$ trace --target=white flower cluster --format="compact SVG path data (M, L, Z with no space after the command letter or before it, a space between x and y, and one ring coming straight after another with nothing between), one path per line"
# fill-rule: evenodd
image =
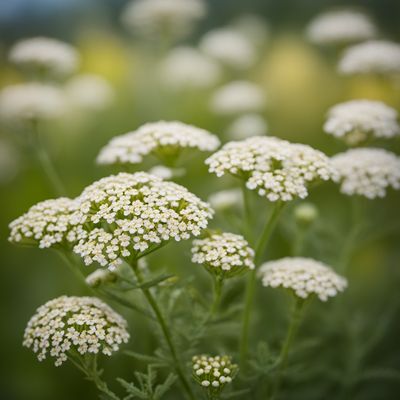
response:
M55 365L59 366L68 359L68 352L77 351L80 355L91 354L101 354L109 355L118 350L120 345L128 342L129 337L126 321L106 304L94 297L72 297L62 296L48 302L39 308L29 322L25 330L23 345L32 349L37 355L40 362L49 355L56 359Z
M38 121L54 119L59 117L65 112L66 106L65 96L61 90L54 86L37 83L27 83L25 84L18 84L9 86L3 89L0 93L0 118L6 122L11 124L22 125L32 121Z
M350 195L360 195L372 199L385 196L387 188L391 187L396 190L400 190L400 157L386 150L377 148L359 148L350 150L346 152L335 155L332 159L333 164L338 171L340 176L341 187L340 189L343 194Z
M11 62L22 68L35 73L41 76L64 77L71 74L77 69L79 62L79 55L73 46L55 39L40 37L21 40L13 46L10 52L9 58Z
M224 277L231 277L239 274L249 269L254 269L254 250L250 248L248 242L240 235L229 233L216 233L203 239L194 240L192 248L192 262L203 265L209 271L214 274Z
M227 130L229 137L234 140L239 140L247 138L253 136L259 136L266 135L268 131L268 125L265 119L261 115L254 113L249 113L241 115L231 122Z
M101 150L97 158L97 163L102 164L129 163L134 164L142 162L144 156L151 154L159 158L163 161L171 157L176 158L182 149L187 148L193 148L203 151L212 151L218 148L220 144L219 139L214 135L203 129L176 121L169 122L165 121L160 121L153 123L148 123L143 125L134 131L114 138Z
M394 74L400 72L400 45L396 43L387 41L380 41L374 40L355 45L347 49L339 62L338 68L341 73L350 75L360 73Z
M328 118L324 126L325 132L339 138L343 138L349 145L356 145L366 140L371 136L377 138L389 138L400 135L400 127L397 120L398 114L396 110L379 101L365 100L354 100L342 103L331 108L328 113Z
M218 210L224 210L228 208L235 207L241 207L243 202L242 192L240 188L233 188L231 189L223 190L213 193L209 196L208 201L213 209Z
M152 36L169 35L175 38L181 37L187 34L192 30L194 23L202 18L206 12L206 4L201 0L139 0L128 3L122 15L122 22L129 31L147 36Z
M308 195L307 187L314 182L322 180L337 179L336 173L329 158L321 152L307 145L293 143L273 137L253 137L241 141L229 142L206 160L210 172L214 173L219 177L229 174L245 180L248 189L257 191L260 196L264 196L270 201L290 201L297 197L304 198Z
M79 204L77 201L62 197L62 198L46 200L33 206L24 214L10 223L9 227L10 229L9 241L17 244L28 245L38 245L39 248L49 248L53 246L65 246L69 247L85 234L80 228L85 220L85 216L79 212Z
M79 198L81 212L88 217L87 223L97 227L90 230L88 237L80 240L74 249L84 260L87 265L96 261L102 265L114 268L120 264L120 257L128 257L142 253L150 248L171 240L179 241L189 239L191 235L198 236L202 229L206 228L209 220L213 213L209 205L180 185L170 182L166 182L159 178L143 172L133 174L121 173L117 175L101 179L86 188Z
M82 74L74 77L67 82L65 86L65 92L68 99L73 107L85 110L94 111L100 111L110 106L114 99L114 90L107 80L98 75L90 74Z
M216 90L211 99L210 107L213 112L223 115L234 115L244 113L249 113L261 111L264 109L266 102L266 96L264 90L259 86L251 82L245 81L233 81Z
M207 32L202 38L199 46L202 51L209 56L225 65L234 69L243 70L251 67L256 62L257 54L255 47L249 39L244 34L237 30L230 28L220 28Z
M100 269L97 269L86 277L85 280L86 284L90 287L98 287L104 284L115 282L117 278L117 276L115 272L111 271L108 269L98 268Z
M229 383L231 383L238 371L238 366L232 363L231 357L226 355L213 357L205 355L199 355L192 358L193 377L197 383L206 388L212 393L218 393Z
M194 48L182 46L172 49L161 63L160 68L160 77L162 82L171 89L178 90L190 88L196 89L201 88L206 88L215 85L221 76L221 68L214 60L203 54Z
M341 10L337 11L333 11L319 15L313 20L311 22L307 28L307 37L311 42L319 44L337 44L360 41L373 38L377 32L375 25L372 22L367 16L359 12L348 10Z
M292 290L296 296L305 299L312 295L316 295L321 301L327 301L330 297L334 297L340 292L344 291L347 286L347 280L343 277L335 273L331 268L320 262L309 258L293 257L295 258L285 258L265 263L261 266L258 273L262 280L262 284L267 287L275 288L280 287L287 289Z

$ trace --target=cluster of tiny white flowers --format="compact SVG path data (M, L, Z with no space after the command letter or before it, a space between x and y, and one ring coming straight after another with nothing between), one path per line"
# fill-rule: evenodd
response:
M228 208L235 207L241 207L243 202L243 198L241 189L237 188L233 188L231 189L223 190L213 193L209 196L208 201L213 209L218 210L224 210Z
M178 47L171 50L164 60L161 61L160 70L160 78L163 83L170 88L177 90L191 88L206 88L215 85L221 77L221 68L214 60L198 51L197 49L189 47Z
M55 365L59 366L68 359L68 352L74 350L82 355L89 354L101 354L109 355L118 350L120 345L127 342L129 338L126 321L106 304L94 297L72 297L62 296L48 302L39 308L29 322L25 330L23 345L32 349L37 355L40 362L48 356L56 358Z
M400 72L400 45L396 43L387 41L378 41L368 41L351 47L346 50L339 62L338 68L341 73L346 74L368 73L387 74L394 74Z
M19 42L14 45L11 50L9 56L10 61L20 67L41 75L48 75L56 77L63 77L72 73L77 69L79 62L79 55L73 46L55 39L39 37L26 39Z
M254 261L254 250L250 248L248 242L240 235L229 233L216 234L206 238L193 241L192 252L192 262L203 265L212 273L225 277L234 276L247 270L255 268Z
M128 30L146 36L170 35L175 38L181 37L187 34L192 30L194 23L202 18L206 13L206 4L201 0L137 0L129 3L124 10L121 18L124 25Z
M193 235L198 236L202 229L206 228L209 220L212 216L213 212L209 205L180 185L171 182L167 182L155 176L142 172L133 174L121 173L117 175L101 179L86 188L80 196L80 210L88 219L87 224L94 224L95 229L91 229L88 236L80 240L74 249L84 260L87 265L95 261L113 268L120 264L120 257L124 258L144 252L152 246L156 246L171 240L178 241L188 239Z
M221 391L225 386L226 384L231 383L238 371L238 366L232 363L231 357L226 355L213 357L205 355L199 355L192 358L192 367L194 380L205 388L212 392L217 393Z
M336 105L329 110L328 114L328 118L324 126L325 132L339 138L343 138L349 145L355 145L366 140L370 136L378 138L389 138L400 135L400 127L397 120L398 114L396 110L379 101L365 100L354 100Z
M218 148L220 144L219 139L214 135L203 129L176 121L169 122L165 121L144 124L135 131L113 138L100 152L97 158L99 164L129 163L134 164L142 162L145 155L151 154L160 158L171 156L179 156L179 151L185 148L194 148L201 151L212 151Z
M280 287L292 290L296 296L305 299L311 295L315 295L322 301L327 301L330 297L334 297L340 292L344 291L347 286L347 280L343 277L335 273L331 268L320 262L313 259L297 257L291 258L290 257L264 263L260 268L258 273L262 280L262 284L266 287L270 287L275 288Z
M230 138L234 140L239 140L247 138L253 136L261 136L267 134L268 130L268 125L265 119L261 115L254 113L250 113L239 116L228 126L227 132Z
M100 269L97 269L86 277L85 280L86 284L91 287L97 287L107 283L110 283L116 281L117 277L115 273L116 272L111 271L108 269L98 268Z
M249 39L244 34L237 30L230 28L220 28L207 32L201 40L199 46L202 51L209 56L227 66L231 68L241 70L249 68L256 62L257 54L255 47Z
M321 44L339 44L347 42L355 42L373 38L377 33L375 25L372 22L367 16L359 12L348 10L341 10L337 11L332 11L318 16L308 25L306 34L309 40L314 43Z
M332 159L333 164L339 173L341 186L340 189L343 194L350 195L360 195L372 199L385 196L387 188L391 187L396 190L400 190L400 157L386 150L377 148L360 148L349 150L346 152L335 155Z
M213 112L224 115L233 115L243 113L248 113L261 111L264 109L266 102L266 96L264 90L259 86L251 82L245 81L233 81L216 90L211 98L210 107Z
M63 246L72 244L86 233L80 229L82 223L86 220L85 216L79 212L79 201L63 197L62 198L46 200L33 206L24 214L10 223L9 227L10 229L9 241L17 244L28 245L37 245L41 248L49 248L53 246L59 245Z
M37 83L27 83L25 84L18 84L9 86L3 89L0 93L0 117L5 121L12 124L25 124L31 121L46 120L54 119L59 117L66 111L66 103L65 96L61 90L53 86Z
M210 172L214 173L219 177L228 173L246 181L246 187L251 190L256 190L260 196L264 196L270 201L290 201L297 197L304 198L308 195L307 187L317 181L322 180L337 179L336 173L329 158L321 152L307 145L293 143L273 137L253 137L240 141L228 143L206 160Z
M73 107L85 110L94 111L100 111L110 106L114 99L114 90L107 80L98 75L90 74L82 74L74 77L67 82L65 86L65 91L67 98Z

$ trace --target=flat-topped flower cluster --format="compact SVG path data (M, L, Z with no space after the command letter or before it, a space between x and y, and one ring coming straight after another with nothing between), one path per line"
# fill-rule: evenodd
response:
M384 149L376 148L360 148L349 150L346 152L335 155L332 159L333 164L340 174L341 192L347 195L360 195L369 199L373 199L379 197L385 197L387 188L391 187L396 190L400 190L400 157Z
M257 191L260 196L264 196L271 201L290 201L297 197L304 198L308 195L308 186L315 182L323 180L336 179L337 175L328 157L321 152L307 145L293 143L274 137L252 137L241 141L229 142L206 160L210 172L214 173L219 177L229 174L245 180L248 189Z
M10 241L23 244L38 245L43 248L58 245L66 245L82 257L87 265L97 261L101 266L115 267L121 263L121 258L136 257L153 246L158 246L171 240L180 241L200 234L201 230L207 227L208 221L214 213L209 205L180 185L173 183L143 172L133 174L124 173L100 179L86 188L79 197L73 200L63 198L45 201L34 206L24 215L11 223Z
M320 262L309 258L296 257L292 258L289 257L264 263L259 270L259 275L262 279L262 285L273 288L280 287L292 290L296 296L305 299L312 295L316 295L320 300L325 301L343 291L347 286L347 280L334 272L331 268Z
M254 250L250 248L247 241L240 235L225 232L221 234L216 233L204 239L198 239L193 242L192 253L192 262L204 265L210 272L226 277L236 275L248 269L254 269Z
M96 161L101 164L114 164L118 163L125 164L129 163L134 164L141 163L144 156L151 154L164 160L168 157L178 156L180 151L185 148L194 148L200 151L214 151L219 147L220 143L219 139L214 135L203 129L176 121L161 121L153 123L148 123L143 125L134 131L114 138L102 149Z
M74 351L82 355L90 353L95 354L101 353L106 355L110 355L117 350L122 343L127 343L130 335L127 331L127 323L120 315L99 299L92 297L72 297L62 296L46 303L37 310L35 315L31 318L25 330L23 345L31 349L36 353L40 361L44 360L48 355L56 359L55 365L59 366L68 359L69 352Z

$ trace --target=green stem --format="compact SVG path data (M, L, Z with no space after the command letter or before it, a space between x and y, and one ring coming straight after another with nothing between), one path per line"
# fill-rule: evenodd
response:
M223 283L223 278L220 276L213 276L214 285L213 290L214 288L213 303L210 310L210 318L212 318L217 312L221 299Z
M243 366L246 361L248 349L249 328L251 315L252 306L254 301L256 281L256 269L253 269L248 275L245 293L245 303L242 322L242 326L240 344L240 361ZM264 253L265 248L276 224L283 207L283 203L276 203L267 221L263 231L255 247L255 263L257 268Z
M176 372L180 380L190 399L194 400L195 398L191 388L184 374L182 369L180 360L179 360L175 346L172 340L172 336L170 331L159 307L156 300L149 289L141 288L142 291L145 297L153 311L159 324L166 342L171 354L174 364ZM143 283L144 281L142 274L140 270L135 263L132 267L137 279L139 283Z
M305 300L300 298L296 298L293 309L291 318L285 339L282 346L278 361L279 366L276 379L271 398L273 400L277 397L281 386L283 377L285 373L287 366L289 351L294 338L298 330L302 317L302 312L305 304Z
M51 159L44 146L40 137L40 133L38 127L38 121L32 121L31 127L32 125L33 146L38 160L46 176L57 196L65 196L66 192L65 188L57 172Z
M251 210L250 191L246 186L246 182L244 181L241 187L242 191L243 203L243 210L244 222L243 227L244 233L246 238L247 237L249 242L252 242L251 227L252 215Z

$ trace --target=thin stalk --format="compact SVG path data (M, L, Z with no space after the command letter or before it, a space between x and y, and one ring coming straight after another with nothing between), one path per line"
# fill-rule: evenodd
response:
M52 161L43 144L41 139L37 121L32 121L31 127L32 133L32 141L34 150L37 158L47 178L53 189L58 196L65 196L66 192L65 188L56 170Z
M221 299L223 283L223 278L220 276L213 276L214 285L213 288L214 289L213 296L213 302L210 311L210 317L208 318L211 318L217 313L218 309Z
M190 399L194 400L195 398L191 388L184 374L182 369L180 360L179 360L175 346L173 342L171 333L156 300L149 289L141 288L142 291L146 299L153 311L159 324L168 347L175 365L175 370L186 392ZM132 267L137 279L139 283L143 283L144 281L142 274L139 268L134 264Z
M243 203L243 213L244 221L243 228L245 236L246 237L247 237L249 242L252 242L251 227L252 219L251 207L250 194L251 194L249 189L247 189L245 181L244 181L241 187L242 191Z
M271 400L275 400L278 395L287 366L289 351L294 338L298 330L302 317L302 312L305 304L305 300L300 298L296 298L286 336L282 346L278 361L279 366L276 379L271 398Z
M256 281L256 269L253 269L248 276L245 293L245 303L242 322L242 326L240 344L240 361L243 366L246 361L248 346L249 329L252 306L254 301ZM257 268L260 261L264 253L265 248L276 224L279 216L283 207L282 203L276 203L267 221L263 231L255 247L255 263Z

